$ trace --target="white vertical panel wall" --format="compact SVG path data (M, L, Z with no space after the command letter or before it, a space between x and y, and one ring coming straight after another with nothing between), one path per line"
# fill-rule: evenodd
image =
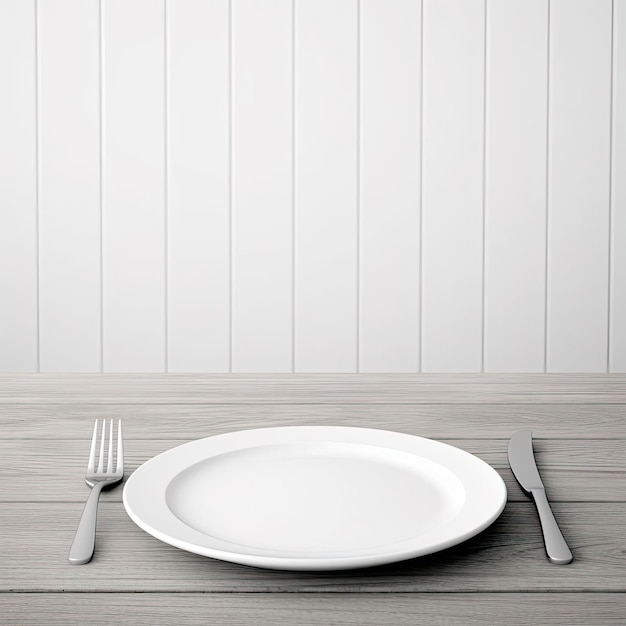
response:
M68 0L2 0L0 10L0 371L344 372L492 372L626 372L626 0Z
M39 298L40 366L42 371L78 371L99 372L101 365L101 329L100 164L99 24L98 0L38 0L39 112Z
M613 9L612 52L613 65L612 117L611 190L611 271L609 281L610 297L609 354L609 370L619 372L626 372L626 113L626 36L626 0L615 0Z
M231 8L231 79L232 109L231 132L232 150L231 157L232 225L231 242L232 284L232 371L249 372L287 372L292 370L293 242L292 116L293 70L293 8L290 0L235 0Z
M359 259L359 367L362 372L414 372L418 369L420 349L419 325L420 313L420 196L421 70L421 4L412 0L362 0L360 16L360 33L359 198L360 202Z
M230 139L229 79L230 29L228 0L179 0L166 3L167 95L167 253L167 338L168 370L175 372L224 372L230 369L230 167L229 163Z
M485 192L484 371L538 372L544 370L545 346L546 229L548 51L548 4L543 0L500 0L487 3L486 66Z
M547 371L606 371L608 355L608 309L611 98L611 0L552 0L550 6L550 80L548 156L548 226Z
M0 3L0 83L1 87L0 108L0 369L4 371L27 372L39 369L38 293L38 256L37 181L38 177L37 146L38 73L36 56L37 44L37 20L35 0L7 0Z
M294 362L296 371L311 372L321 371L356 372L358 358L358 271L357 258L358 236L358 138L359 4L358 0L296 0L295 35L295 292Z
M107 371L161 371L167 368L166 360L165 167L165 0L107 0L101 3L103 100L102 111L103 171L102 175L103 299L103 368Z
M421 369L426 372L458 371L465 372L480 371L483 366L482 346L483 278L485 39L485 0L424 0L423 45L422 232L422 266L421 270L422 310L421 320L422 332Z

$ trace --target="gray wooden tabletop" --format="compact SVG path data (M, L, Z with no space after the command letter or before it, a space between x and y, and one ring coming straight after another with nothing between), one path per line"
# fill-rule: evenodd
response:
M131 623L136 624L444 624L625 624L626 606L626 375L55 375L0 375L0 530L0 623L13 624ZM431 556L380 567L345 572L309 573L262 570L204 558L161 543L138 528L124 512L121 487L103 494L99 510L97 548L91 564L71 567L66 558L88 492L83 477L94 417L124 418L127 476L147 459L185 441L245 428L286 425L342 425L381 428L443 440L475 454L495 467L507 484L508 500L504 513L488 530L460 545ZM511 475L506 454L508 437L522 427L533 431L537 459L555 514L576 558L570 566L556 566L546 559L536 512Z

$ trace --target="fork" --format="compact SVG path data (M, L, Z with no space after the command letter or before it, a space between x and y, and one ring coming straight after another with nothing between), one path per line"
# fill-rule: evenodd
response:
M102 420L98 465L97 470L95 466L98 437L98 419L95 422L85 481L92 489L84 508L83 512L69 555L69 562L76 565L88 563L92 558L94 553L98 503L100 494L103 489L113 487L122 481L124 472L123 461L123 446L121 418L118 422L117 439L117 447L114 472L113 445L113 420L110 419L108 455L106 468L104 462L105 442L107 434L107 427L106 420Z

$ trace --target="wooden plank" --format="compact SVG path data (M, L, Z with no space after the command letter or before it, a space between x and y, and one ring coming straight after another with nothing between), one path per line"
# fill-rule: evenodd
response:
M36 372L38 368L38 229L37 97L36 18L34 1L7 0L0 3L0 82L2 89L0 100L0 265L0 347L0 371L25 372Z
M626 178L623 174L626 169L626 1L618 0L613 5L613 39L612 128L611 193L611 250L610 317L609 372L626 372Z
M626 503L553 503L553 509L576 559L568 567L555 567L546 558L538 519L532 502L509 503L501 517L486 531L461 545L433 555L376 568L334 573L287 572L257 569L204 558L169 546L144 533L128 517L120 503L102 501L99 512L97 546L93 561L87 567L72 567L67 562L67 554L83 507L82 503L26 503L4 504L0 509L0 525L4 531L0 548L0 591L64 591L239 592L424 592L567 591L571 592L602 591L626 592L626 561L620 557L626 532Z
M101 244L100 166L100 47L99 4L97 0L41 0L38 4L39 51L40 63L39 79L40 187L39 209L40 257L39 295L40 343L40 366L42 371L77 372L99 372L101 368Z
M437 439L453 438L469 440L476 439L507 440L516 430L527 428L532 430L535 441L549 439L551 447L559 441L626 439L626 411L623 404L393 404L291 404L245 403L209 404L131 403L127 404L70 402L60 404L49 401L37 404L31 402L22 404L0 404L1 438L9 442L26 439L46 441L56 439L67 441L79 438L87 447L93 421L104 417L124 419L124 434L128 440L152 439L191 440L217 433L254 428L299 424L318 425L337 425L389 429Z
M82 480L86 466L92 423L85 420L81 428L83 439L68 439L58 435L53 439L10 439L3 432L4 439L0 439L0 478L4 485L0 498L0 502L44 502L53 501L83 502L89 492ZM606 440L557 441L540 439L534 441L535 456L551 502L626 502L626 439ZM507 440L459 439L447 437L440 440L478 456L497 470L507 485L509 501L522 502L528 501L510 471L507 458ZM154 456L190 440L178 435L162 439L141 439L125 438L125 468L127 477L143 463ZM226 428L207 425L198 437L205 437L241 429L240 425ZM122 490L118 489L106 493L108 500L121 502ZM52 467L56 479L42 491L41 485L47 482ZM405 432L418 435L421 429L415 427ZM126 433L129 419L125 419L124 427ZM143 433L148 433L150 428L146 425ZM175 429L173 422L169 428Z
M383 3L376 0L364 0L361 5L360 146L360 231L359 372L417 372L419 368L419 337L420 215L421 21L420 4L411 0L395 0Z
M201 0L183 0L167 4L168 34L167 46L168 60L167 210L168 234L168 347L168 372L228 372L230 367L229 152L229 1L205 2Z
M611 0L554 0L550 5L550 80L549 133L547 358L547 370L553 372L583 371L592 372L607 371L608 297L609 196L611 57Z
M357 372L357 180L358 16L357 1L319 0L315 2L298 2L295 17L295 302L295 372Z
M292 19L292 0L236 0L232 5L232 296L232 370L239 372L287 372L292 370L292 221L293 217L292 144Z
M483 156L485 5L484 0L425 0L423 8L423 73L424 89L423 93L422 326L422 372L480 372L482 367L483 182Z
M287 403L426 404L441 403L498 404L583 403L610 404L626 402L626 376L616 374L593 377L584 375L528 375L512 376L495 374L478 376L362 374L356 375L311 374L271 375L212 375L152 374L12 375L0 375L0 402L32 404L34 398L41 402L70 404L80 402L111 404L129 403L178 404L197 403L210 404L230 402L240 403L275 404Z
M165 179L164 0L137 0L129 4L123 0L109 0L103 4L103 70L104 74L103 131L103 356L105 371L165 371Z
M546 158L547 118L548 4L543 0L505 0L487 4L486 153L485 194L485 305L484 369L491 372L539 372L544 370L545 321Z
M51 624L82 624L95 620L94 616L104 615L112 622L151 626L156 623L206 623L207 615L213 623L227 624L257 625L261 616L265 623L353 626L376 626L389 622L399 626L445 624L449 626L502 625L534 626L547 623L565 626L599 626L622 625L626 604L626 595L611 593L543 593L449 594L444 595L423 593L399 594L342 594L332 593L309 594L242 593L230 594L217 593L205 594L132 594L71 593L57 594L34 593L4 594L0 598L0 607L7 622L47 626Z

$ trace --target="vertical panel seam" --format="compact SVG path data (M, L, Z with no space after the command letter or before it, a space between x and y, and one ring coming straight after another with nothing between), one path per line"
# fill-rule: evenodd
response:
M233 11L232 4L233 0L229 0L228 5L228 108L229 112L228 127L229 157L228 177L229 181L228 185L229 221L229 308L229 373L233 373Z
M35 0L34 5L34 15L35 79L35 231L36 242L35 249L36 275L36 367L38 374L41 370L41 343L40 338L41 334L40 321L40 207L40 165L41 149L40 144L41 140L40 133L40 74L39 41L39 1Z
M422 373L423 349L423 211L423 162L424 160L423 155L424 99L423 95L424 91L424 4L425 0L421 0L420 7L420 89L419 98L420 104L419 135L419 199L419 224L418 243L419 247L418 292L418 373Z
M549 238L550 232L549 227L550 223L549 219L550 215L549 206L550 176L550 107L551 103L550 94L550 88L551 66L550 62L551 50L551 0L547 1L547 38L546 109L546 162L545 207L545 262L544 285L544 365L543 369L544 373L548 373L548 339L549 295Z
M293 374L296 370L296 234L297 230L296 225L296 156L297 152L296 147L296 10L297 0L292 0L292 77L292 100L291 104L292 112L292 173L292 251L292 320L292 359L291 368Z
M104 0L99 0L99 30L98 34L99 38L98 44L99 52L99 92L98 96L99 102L99 178L99 218L100 222L99 226L100 234L99 242L100 268L100 372L104 373L104 231L104 168L103 157L104 147L103 110L104 76L103 65L104 61L103 56L103 49L104 39L103 34L104 24L103 20Z
M356 126L356 246L356 373L360 372L361 314L361 199L361 81L361 0L357 0L356 15Z
M482 262L481 273L482 271L481 283L481 373L485 373L485 340L486 318L486 216L487 164L487 79L488 37L487 33L488 25L488 0L484 0L484 27L483 90L483 143L482 166Z
M614 199L614 179L613 175L614 159L614 138L615 126L614 122L615 108L614 102L615 94L615 47L616 43L615 28L615 0L611 1L611 49L610 72L610 99L609 104L610 108L609 121L609 170L608 174L609 194L608 249L608 290L607 323L607 373L611 372L612 360L612 333L613 315L612 317L614 269L613 252L614 248L613 243L613 227L614 213L613 209Z
M164 87L163 91L164 101L164 174L164 262L163 266L164 272L164 370L167 374L169 367L169 168L169 139L170 125L169 96L170 74L169 51L169 23L168 0L164 0L163 13L164 23L163 27L164 45Z

